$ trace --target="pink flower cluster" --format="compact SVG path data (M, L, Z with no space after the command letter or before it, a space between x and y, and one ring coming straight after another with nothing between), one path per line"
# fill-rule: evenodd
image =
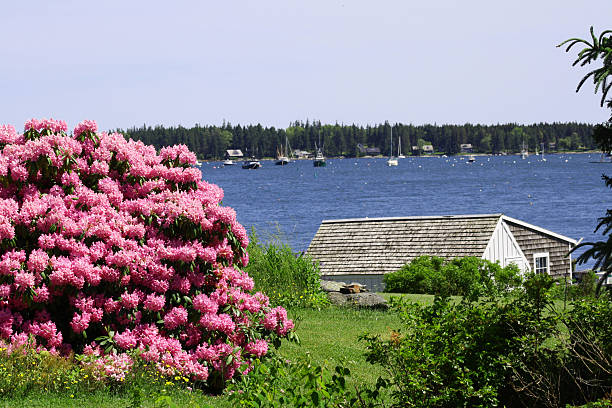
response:
M68 128L66 122L61 120L56 120L52 119L44 119L40 120L36 119L32 119L26 122L24 127L25 131L34 130L39 133L44 130L48 130L53 133L57 133L66 132Z
M154 148L125 138L119 134L98 133L94 121L82 121L69 136L64 122L34 119L26 123L24 135L18 134L12 126L0 126L0 338L12 343L29 337L40 347L56 353L85 352L97 359L96 365L106 378L120 380L132 364L125 352L136 353L168 374L180 373L203 381L214 373L227 379L249 366L251 361L266 354L269 340L286 335L294 326L283 308L270 309L266 295L253 293L254 281L240 269L248 262L246 230L237 222L234 210L218 205L224 194L220 188L202 181L201 171L192 167L196 156L184 146L167 147L157 154ZM90 339L103 338L115 349L106 355Z
M84 120L76 126L73 132L74 137L76 137L80 136L83 132L88 131L93 132L91 133L96 133L98 129L97 124L95 121L89 120Z

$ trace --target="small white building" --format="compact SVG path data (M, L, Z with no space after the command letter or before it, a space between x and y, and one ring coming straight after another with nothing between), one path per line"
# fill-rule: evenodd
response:
M241 158L244 156L241 150L237 149L228 149L230 150L226 150L226 158Z
M415 258L424 255L437 256L448 259L467 256L474 256L498 263L503 267L514 262L523 272L546 273L556 277L572 277L572 261L568 252L577 244L575 240L534 225L500 214L481 214L477 215L464 215L323 220L306 253L319 263L322 279L362 283L375 290L383 290L382 278L385 273L396 271Z

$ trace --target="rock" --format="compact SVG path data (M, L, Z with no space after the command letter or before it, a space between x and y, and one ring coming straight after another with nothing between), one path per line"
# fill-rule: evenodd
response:
M348 285L346 283L333 281L321 280L321 289L326 292L330 303L339 306L351 306L367 308L383 309L387 309L388 305L385 299L378 294L367 292L366 286L355 282Z
M328 291L327 296L331 304L339 306L344 306L346 305L348 300L347 295L342 294L339 292L329 292Z
M323 291L328 292L339 292L342 287L346 285L346 283L344 282L340 282L324 280L321 280L321 287Z
M353 305L357 307L371 308L376 309L388 309L388 305L385 299L381 296L375 293L367 292L360 292L362 293L357 293L345 295L347 299L346 305Z

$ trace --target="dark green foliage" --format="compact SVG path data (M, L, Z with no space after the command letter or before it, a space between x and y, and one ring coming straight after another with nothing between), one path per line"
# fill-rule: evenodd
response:
M293 362L278 357L269 359L264 362L256 362L250 374L238 383L228 388L227 392L231 401L237 406L256 407L260 408L285 407L293 408L302 407L372 407L379 395L377 391L351 389L347 384L347 379L350 375L350 370L342 366L336 366L333 372L323 366L312 363L306 359Z
M597 61L602 60L602 66L591 71L582 78L577 87L576 92L578 92L584 83L591 78L595 86L595 93L601 91L601 107L607 102L607 107L612 109L612 99L606 100L608 93L612 87L612 30L606 30L596 37L592 26L590 30L591 41L578 38L572 38L562 42L559 46L567 44L566 52L570 51L574 45L583 45L584 47L579 53L573 65L585 66ZM585 263L591 259L595 260L594 269L604 272L598 284L598 293L603 283L612 272L612 235L608 235L608 240L582 243L574 248L575 250L584 246L590 247L576 259L579 264ZM609 154L612 150L612 115L607 122L596 127L593 136L596 143L603 152ZM599 219L595 232L601 229L604 236L612 232L612 210L608 209L605 216ZM602 176L607 186L612 188L612 178L604 174Z
M552 292L554 297L559 300L578 300L587 297L595 297L597 293L598 278L592 270L589 270L582 278L579 282L568 282L567 285L562 281L558 281L556 285L554 285Z
M320 307L327 304L327 299L320 286L320 275L318 267L313 260L304 255L294 253L287 244L276 238L267 243L261 243L258 236L253 229L250 238L250 242L247 250L249 254L249 263L245 270L255 281L255 289L264 292L270 299L271 304L275 306L292 307Z
M403 320L402 328L393 333L389 339L367 335L363 336L368 348L367 361L380 365L389 373L387 378L395 407L413 406L426 407L559 407L568 404L582 404L600 399L612 392L611 326L612 304L609 300L588 298L576 302L566 311L555 310L550 291L555 282L547 275L535 275L529 277L521 288L499 296L453 302L447 297L437 297L433 305L412 304L399 300L393 305Z
M612 81L608 80L612 73L612 30L605 30L597 37L594 33L593 27L590 27L591 42L578 38L569 39L559 44L559 47L567 44L566 53L574 46L580 44L585 46L579 53L573 64L583 66L588 65L600 59L603 61L602 66L589 72L582 78L577 87L576 92L578 92L584 83L591 77L595 86L596 94L600 89L602 94L600 105L603 106L608 92L612 86Z
M419 293L449 296L453 295L460 296L477 296L485 294L490 295L500 293L520 284L521 280L518 267L512 265L502 268L497 264L475 257L458 258L446 261L442 258L429 256L422 256L415 259L396 272L386 274L383 278L386 292L405 293Z
M151 127L146 125L118 131L135 140L140 140L157 148L175 144L185 144L202 159L214 160L223 158L227 149L240 149L247 155L255 154L259 157L275 157L278 148L287 138L292 149L298 149L313 152L320 139L326 157L355 157L359 155L358 144L370 147L378 147L384 154L389 153L391 124L383 124L363 127L355 125L327 124L306 121L293 123L286 129L253 125L243 126L226 123L221 126L167 127L161 126ZM520 125L513 123L494 125L427 125L393 124L394 150L399 137L402 144L401 150L406 154L412 153L412 147L431 143L436 151L448 154L454 154L460 151L460 144L468 143L473 145L474 152L488 153L519 152L523 141L531 151L544 145L547 152L551 143L556 145L555 149L593 149L595 145L592 139L593 125L573 122L566 123Z

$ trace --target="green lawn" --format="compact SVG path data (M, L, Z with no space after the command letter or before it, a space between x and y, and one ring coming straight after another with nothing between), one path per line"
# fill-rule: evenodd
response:
M383 370L366 362L364 357L365 345L357 339L365 332L387 336L391 330L399 327L399 318L391 312L364 310L331 306L321 310L303 309L295 309L289 310L290 317L296 320L296 332L301 341L300 345L284 341L278 353L288 359L310 358L313 363L324 365L332 369L339 363L351 369L350 384L374 383ZM110 407L115 408L131 406L131 396L107 390L89 394L49 394L33 392L26 398L0 399L0 407L22 408L29 407L70 407L87 408ZM173 404L180 407L210 406L223 408L232 406L225 396L209 396L196 391L190 393L182 390L170 391ZM143 395L142 407L168 406L155 404L155 400L160 396L156 395ZM414 295L414 300L419 301L428 298L424 295Z
M309 356L314 363L323 364L332 369L339 363L351 369L352 382L361 383L374 383L382 372L378 367L373 366L366 362L364 357L365 345L358 340L359 336L366 332L388 336L390 330L399 328L399 320L398 316L390 312L348 308L330 307L319 311L306 309L289 311L290 317L298 320L296 332L300 338L301 344L284 342L280 350L280 354L289 359L301 358Z

